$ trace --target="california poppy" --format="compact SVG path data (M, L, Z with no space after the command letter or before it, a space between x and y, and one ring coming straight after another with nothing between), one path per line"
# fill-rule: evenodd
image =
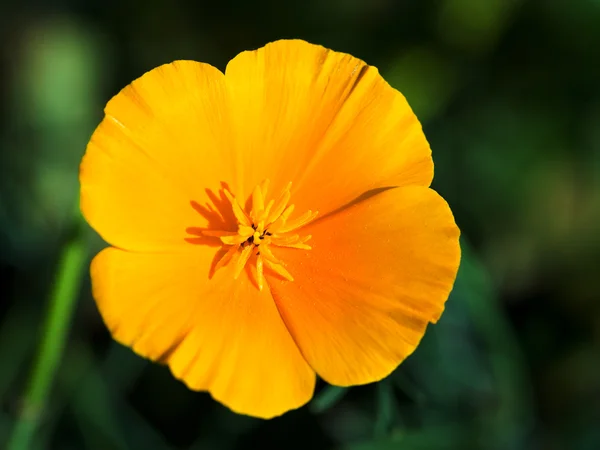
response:
M432 154L419 123L403 96L385 82L376 69L349 55L297 40L283 40L238 55L228 64L224 74L209 65L191 61L178 61L155 68L130 84L106 104L105 117L90 139L81 167L81 209L89 224L112 246L97 254L91 265L93 293L103 319L115 339L146 358L167 364L174 375L193 390L203 390L236 412L268 419L305 404L313 395L316 374L331 384L342 386L370 383L386 377L417 347L428 323L438 321L456 275L460 259L459 232L447 203L429 187L433 176Z

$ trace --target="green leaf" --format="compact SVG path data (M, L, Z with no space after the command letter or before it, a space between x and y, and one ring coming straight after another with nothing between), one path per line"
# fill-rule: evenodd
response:
M392 426L395 414L397 413L397 408L394 396L393 387L389 379L385 379L376 384L376 388L377 392L376 396L377 406L377 413L374 430L374 436L377 438L381 438L387 435Z
M494 388L497 396L497 406L488 414L481 417L485 432L498 449L515 448L524 435L528 433L533 421L533 414L530 395L532 390L527 377L522 354L515 336L498 303L490 277L469 246L463 238L462 244L463 254L461 269L463 280L457 292L466 304L473 319L474 324L488 349L488 357L495 384Z
M384 74L389 83L404 94L418 117L424 123L442 112L449 102L459 86L460 78L457 68L453 62L428 48L416 47L409 50L399 58L395 60L392 66Z
M312 413L318 414L323 412L329 409L335 405L344 397L348 390L348 388L333 386L326 386L311 402L309 407Z
M28 357L32 354L37 337L37 333L30 331L36 328L39 317L39 315L31 312L30 308L21 306L23 302L16 302L16 306L11 309L6 316L0 328L0 361L2 361L2 370L0 370L0 398L6 398L14 381L19 374Z
M444 426L432 427L417 431L411 431L397 430L388 437L371 441L350 444L342 447L342 450L455 450L466 450L474 447L470 444L467 436L465 432L466 427L462 427L458 425Z
M82 433L88 450L121 450L142 448L146 449L169 449L163 438L127 401L121 394L122 387L112 382L105 374L91 352L89 347L81 345L72 348L64 365L65 369L62 373L61 386L63 397L69 400L71 406L74 410L78 426Z

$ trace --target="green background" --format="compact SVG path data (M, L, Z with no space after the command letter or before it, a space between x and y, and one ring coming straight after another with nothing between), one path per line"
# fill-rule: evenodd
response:
M156 450L160 449L229 450L252 448L374 450L401 449L502 449L598 450L600 444L600 0L362 0L254 1L60 0L0 0L0 448L23 449ZM431 327L418 350L387 379L378 384L342 390L320 384L312 404L268 422L235 415L203 393L190 392L163 367L148 363L111 341L91 297L87 269L89 260L104 244L79 220L76 213L78 164L106 101L132 80L156 66L177 59L195 59L223 68L237 52L294 36L363 58L407 97L423 124L436 162L435 188L449 201L462 232L463 262L445 314L437 325ZM49 317L49 299L63 299ZM61 324L68 326L64 349L61 342ZM41 345L46 345L41 363L35 361ZM50 316L52 329L44 334L44 323ZM41 377L31 384L33 367Z

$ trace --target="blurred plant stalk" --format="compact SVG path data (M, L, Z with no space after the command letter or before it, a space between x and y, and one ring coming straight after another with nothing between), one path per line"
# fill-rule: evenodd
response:
M87 269L87 247L82 225L83 221L77 209L77 221L74 234L64 246L61 253L52 289L50 294L46 318L43 326L38 354L35 360L29 383L24 395L22 405L6 447L7 450L26 450L30 448L42 418L56 374L59 368L84 274Z

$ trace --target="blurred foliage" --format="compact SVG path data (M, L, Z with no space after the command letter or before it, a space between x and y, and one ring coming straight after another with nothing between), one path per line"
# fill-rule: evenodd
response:
M345 390L320 384L311 405L268 422L235 415L203 394L190 392L161 366L149 364L112 341L98 316L86 278L63 358L32 448L108 450L294 448L359 450L414 449L543 449L594 450L600 448L600 232L600 1L594 0L344 0L292 2L109 0L101 2L78 0L41 2L4 0L0 5L0 231L2 300L0 308L0 449L4 446L22 406L59 255L71 237L79 159L107 100L133 79L159 64L182 58L208 62L222 69L236 53L285 37L298 37L355 55L380 68L386 80L404 93L421 119L433 149L436 166L435 186L450 203L463 233L464 257L456 285L440 323L430 327L418 350L385 381ZM89 259L103 246L98 237L90 235L86 242Z

